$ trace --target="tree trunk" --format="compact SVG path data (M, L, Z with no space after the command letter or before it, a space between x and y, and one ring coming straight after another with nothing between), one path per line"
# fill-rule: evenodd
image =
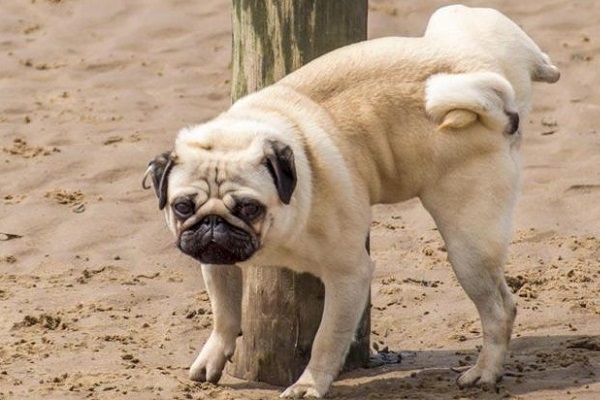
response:
M313 59L338 47L366 39L368 0L233 0L233 76L231 93L233 101L273 83ZM324 293L324 288L319 279L307 274L297 274L285 269L258 266L244 269L244 284L242 328L243 335L238 341L233 363L228 366L228 374L248 380L261 381L283 386L292 384L300 375L309 360L312 343L322 316ZM346 362L346 369L367 365L369 357L370 311L367 306Z

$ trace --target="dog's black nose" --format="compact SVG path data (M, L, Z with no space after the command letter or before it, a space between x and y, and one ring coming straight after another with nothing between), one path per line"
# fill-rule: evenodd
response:
M193 226L181 232L176 245L185 253L205 264L229 265L246 260L252 256L258 247L258 240L253 236L251 231L246 231L230 224L226 219L218 215L212 214L206 216Z
M225 220L221 217L217 215L208 215L202 220L200 224L204 227L209 228L215 228L224 223L225 223Z

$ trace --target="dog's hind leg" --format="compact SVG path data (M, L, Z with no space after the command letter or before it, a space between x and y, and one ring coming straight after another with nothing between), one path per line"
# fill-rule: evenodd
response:
M499 154L469 160L447 173L431 188L421 195L421 200L434 219L445 241L450 262L460 283L470 298L475 304L481 319L483 334L483 346L475 365L460 376L457 381L460 387L478 384L495 386L496 382L502 377L504 360L506 355L516 313L516 306L505 280L503 270L511 227L510 221L519 181L518 165L509 154Z
M201 382L208 381L216 384L221 377L225 364L233 356L237 337L240 333L241 323L242 275L239 267L232 265L202 265L203 276L210 299L213 316L213 329L209 338L191 367L189 373L192 380Z

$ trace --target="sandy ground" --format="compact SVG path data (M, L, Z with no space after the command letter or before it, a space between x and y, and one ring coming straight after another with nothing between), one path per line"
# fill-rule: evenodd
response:
M197 264L178 252L157 208L153 193L141 189L140 182L147 163L156 154L171 147L176 131L184 125L206 121L229 104L230 42L229 1L3 0L0 4L0 350L0 399L276 399L281 388L224 377L222 386L192 384L187 378L187 368L210 331L210 310ZM535 108L524 124L524 181L507 271L520 308L505 377L498 393L457 389L451 368L473 363L482 338L476 311L453 277L434 224L417 202L376 208L372 234L373 256L378 266L373 286L373 348L402 354L402 362L340 375L329 396L347 399L448 399L503 398L526 399L600 399L600 93L600 7L593 0L468 1L467 4L495 6L520 23L563 71L559 85L536 85ZM429 14L444 1L373 1L370 8L370 36L421 35Z

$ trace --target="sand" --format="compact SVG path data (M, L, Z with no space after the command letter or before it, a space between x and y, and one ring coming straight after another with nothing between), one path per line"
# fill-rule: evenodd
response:
M195 384L187 380L187 368L210 331L210 308L197 264L178 252L160 214L153 193L141 189L141 177L150 158L170 148L178 128L211 118L229 105L231 27L228 1L90 0L3 0L0 4L0 386L0 399L276 399L282 388L224 377L220 386ZM495 398L534 399L600 399L600 127L600 10L592 0L496 1L467 1L467 4L496 6L522 25L563 71L558 85L536 84L534 109L523 125L523 185L506 272L520 306L505 377L497 393L457 389L452 368L472 364L482 339L477 313L452 274L437 230L417 201L376 208L372 232L372 249L377 268L373 286L372 339L374 351L401 358L401 362L341 374L329 396L344 399L464 399ZM445 1L378 1L370 3L370 37L422 34L429 14Z

